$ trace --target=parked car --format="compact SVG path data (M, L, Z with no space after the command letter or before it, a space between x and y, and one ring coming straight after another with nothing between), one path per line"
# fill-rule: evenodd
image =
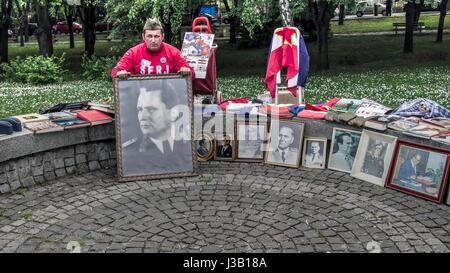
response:
M28 35L30 36L34 35L35 30L36 32L37 27L38 27L36 23L28 23ZM16 36L19 36L20 34L20 27L17 27L15 30Z
M361 17L365 14L373 14L374 12L374 5L372 4L370 4L366 1L362 1L357 3L355 8L356 12L357 13L355 13L357 17ZM387 14L385 5L380 3L376 3L377 7L377 13L386 16Z
M112 28L112 24L108 23L104 21L100 21L95 23L95 31L103 32L104 31L110 31Z
M65 34L69 33L69 31L67 21L60 21L62 22L57 22L55 26L54 24L52 28L54 34L58 34L65 33ZM73 22L72 27L73 25L73 32L76 33L81 33L83 30L82 25L76 22Z

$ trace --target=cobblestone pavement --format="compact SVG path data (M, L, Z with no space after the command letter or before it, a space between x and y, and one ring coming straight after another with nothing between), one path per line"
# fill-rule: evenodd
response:
M358 252L377 251L378 244L383 252L448 252L450 247L450 207L433 203L356 179L346 174L329 170L291 169L260 164L216 162L200 163L201 176L196 177L120 183L115 180L115 170L104 170L67 177L12 193L0 195L0 252L68 252L79 244L82 252Z

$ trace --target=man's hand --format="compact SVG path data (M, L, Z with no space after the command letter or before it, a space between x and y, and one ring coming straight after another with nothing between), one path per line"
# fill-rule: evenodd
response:
M185 75L190 75L191 73L191 72L190 68L186 67L181 67L179 71L180 74Z
M121 79L126 79L130 76L130 72L129 72L125 70L123 70L119 71L116 75L116 77L117 77Z

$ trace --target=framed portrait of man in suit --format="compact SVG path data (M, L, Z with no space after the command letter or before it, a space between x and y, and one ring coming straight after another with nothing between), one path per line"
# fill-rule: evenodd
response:
M132 77L125 79L115 79L114 85L115 89L116 117L115 123L118 176L120 181L142 180L196 175L197 170L195 146L193 134L192 87L189 77L177 74L168 74L166 75L155 75Z
M215 134L216 147L215 151L215 155L214 160L233 161L235 158L235 143L234 132L226 132L216 131Z
M302 141L303 140L304 124L302 122L272 119L271 122L268 145L267 143L264 163L289 167L298 168L300 162Z
M256 162L263 162L264 158L264 146L267 136L267 124L263 122L249 121L250 122L240 121L236 122L237 142L237 161Z
M327 138L305 138L304 143L303 153L302 160L302 166L309 168L315 168L324 169L325 167L326 160Z
M395 149L386 184L387 187L394 189L419 197L438 203L442 203L444 196L444 191L448 182L448 178L450 166L450 153L448 149L441 148L415 143L398 140Z
M333 130L332 140L330 150L330 154L328 162L328 169L331 169L344 172L351 173L359 143L361 136L361 132L357 131L349 130L335 127Z

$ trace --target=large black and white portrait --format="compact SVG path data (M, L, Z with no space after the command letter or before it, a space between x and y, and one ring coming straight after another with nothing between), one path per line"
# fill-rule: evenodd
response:
M237 143L238 147L237 152L237 159L245 161L263 161L264 157L264 143L266 139L267 131L267 127L266 123L248 122L250 123L241 122L237 122L236 128L237 134Z
M116 106L116 138L118 158L118 167L119 179L124 180L147 179L191 175L195 174L195 154L192 139L192 94L190 82L184 77L180 75L156 75L143 77L131 77L125 80L116 80L115 84Z
M334 128L333 133L331 147L331 151L328 164L328 168L349 173L351 172L355 159L356 154L361 136L361 132L349 130L338 128Z
M300 160L300 154L303 136L304 124L300 122L290 121L282 121L271 119L270 138L266 152L265 163L290 167L298 167Z
M321 168L321 169L325 168L326 151L326 147L327 139L317 138L305 138L304 145L304 151L302 165L309 168Z

